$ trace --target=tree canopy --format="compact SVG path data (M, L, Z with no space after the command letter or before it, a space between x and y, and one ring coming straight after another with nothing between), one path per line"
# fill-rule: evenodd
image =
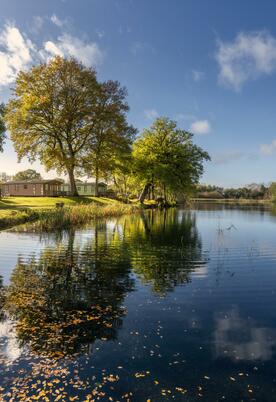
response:
M94 70L85 67L74 59L64 59L60 57L56 57L47 64L41 64L32 68L26 72L20 72L17 77L12 99L8 102L5 117L19 160L26 156L32 161L38 157L46 169L55 169L60 172L67 172L70 180L72 195L77 195L74 173L80 166L80 162L86 148L87 139L91 133L94 122L93 113L96 109L98 84Z
M0 105L0 152L3 152L3 147L6 136L5 137L6 126L5 128L4 117L3 119L4 115L5 107L3 103L1 104Z
M199 147L192 142L193 135L189 132L178 128L176 122L165 117L156 119L156 120L149 129L145 129L142 134L135 142L133 148L134 168L135 174L140 182L144 187L139 200L142 202L150 189L158 189L159 193L163 192L165 199L169 193L174 195L188 193L199 180L203 172L203 162L210 159L209 155Z
M18 74L11 98L5 108L4 118L19 159L26 157L32 162L38 158L47 170L54 169L59 173L67 173L70 181L71 195L78 195L75 177L84 175L96 178L96 195L98 195L98 182L100 178L109 180L112 176L116 187L127 196L128 188L140 193L141 203L150 192L153 199L157 196L165 198L189 193L199 181L202 174L204 161L209 160L209 154L192 142L193 134L178 127L176 122L165 117L159 118L136 139L136 129L127 122L128 104L126 100L127 90L116 81L99 82L93 69L86 67L73 58L67 59L58 56L47 63L32 67L29 71ZM38 178L32 171L23 174L23 180ZM0 124L0 150L4 138L2 133L6 126ZM0 119L3 115L4 107L0 107Z
M26 169L28 170L21 171L15 174L14 176L14 180L19 181L25 181L38 179L42 179L41 174L36 171L37 170L31 169Z
M84 169L88 176L95 176L96 186L96 195L98 195L98 182L100 177L107 178L115 168L118 162L118 159L122 159L124 154L130 152L131 145L136 132L135 128L127 123L126 113L130 110L126 100L127 93L126 89L120 86L119 82L109 80L101 84L98 94L98 100L97 109L92 132L88 139L87 144L89 147L87 154L83 160L84 164Z

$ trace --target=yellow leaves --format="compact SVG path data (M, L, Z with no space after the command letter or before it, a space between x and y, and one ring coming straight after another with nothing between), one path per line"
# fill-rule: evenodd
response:
M175 390L183 394L187 393L187 389L180 387L175 387Z

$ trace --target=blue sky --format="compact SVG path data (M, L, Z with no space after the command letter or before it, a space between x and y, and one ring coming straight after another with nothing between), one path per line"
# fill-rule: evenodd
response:
M140 130L149 125L155 117L165 115L177 120L180 126L195 133L194 141L210 153L212 160L207 166L201 182L226 186L237 186L255 182L268 182L276 180L276 29L275 21L276 3L272 0L245 0L241 1L215 0L37 0L1 0L0 31L0 96L2 101L6 101L15 76L20 69L50 58L55 54L79 57L85 64L95 66L100 79L116 79L126 86L129 94L128 99L130 106L129 121ZM0 171L5 171L12 174L29 166L28 160L18 164L11 144L8 140L4 154L0 154ZM43 168L37 163L33 166L44 173ZM54 171L43 175L48 177L57 175Z

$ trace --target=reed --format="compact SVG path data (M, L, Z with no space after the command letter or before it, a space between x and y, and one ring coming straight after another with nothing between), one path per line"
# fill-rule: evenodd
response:
M124 215L133 213L139 209L138 206L122 204L117 203L105 206L91 205L83 205L45 210L36 212L37 218L29 224L25 225L24 231L30 229L41 232L45 232L55 230L61 230L84 225L96 219L105 218Z
M0 230L6 229L14 226L17 225L23 224L27 222L32 222L39 218L39 214L35 211L33 210L29 210L11 211L1 210L0 213Z

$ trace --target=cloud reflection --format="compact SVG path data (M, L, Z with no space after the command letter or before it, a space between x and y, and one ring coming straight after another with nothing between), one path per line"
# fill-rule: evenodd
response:
M215 319L214 346L215 344L214 353L216 358L227 357L235 361L252 361L256 360L267 361L272 359L273 355L273 349L276 344L276 331L266 327L258 327L253 319L245 319L241 317L237 308L234 308L227 312L218 314Z

